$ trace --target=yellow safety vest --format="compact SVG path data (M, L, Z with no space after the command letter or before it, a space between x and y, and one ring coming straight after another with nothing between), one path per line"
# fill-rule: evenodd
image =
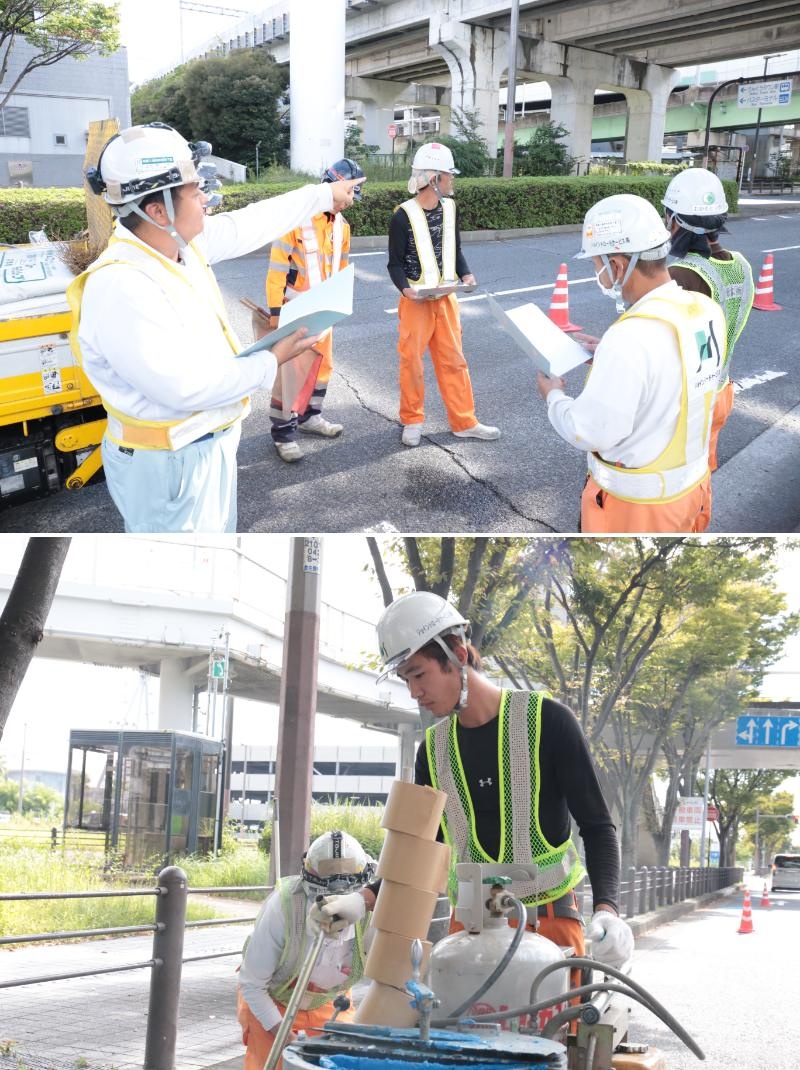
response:
M642 468L626 468L611 464L595 453L588 455L589 470L598 485L616 498L635 503L663 504L683 496L700 483L709 472L708 457L712 415L720 370L724 365L726 353L725 326L717 332L714 324L723 318L719 306L705 295L679 289L673 296L649 298L641 307L625 312L617 322L634 318L652 319L668 323L676 332L681 362L681 395L679 416L672 438L660 455Z
M100 398L108 414L107 437L118 446L138 449L177 450L208 433L224 429L247 415L250 408L249 398L216 408L198 411L183 419L170 421L152 421L137 418L116 409L103 397ZM191 287L191 283L178 268L145 246L127 239L112 236L106 251L67 287L67 297L72 313L70 344L76 359L83 368L83 357L79 343L81 309L86 283L93 273L105 267L117 264L134 267L152 278L163 290L178 284ZM241 346L227 318L222 297L212 271L192 241L188 247L207 273L214 302L214 309L223 332L234 354L240 352ZM125 246L132 247L146 256L133 257Z
M287 1004L297 981L307 945L307 914L309 903L300 877L291 877L277 880L274 894L279 894L284 917L286 938L277 967L267 987L267 991L272 999L283 1005ZM364 966L364 935L371 919L368 915L355 924L355 941L353 947L352 970L345 983L323 992L306 991L301 1001L301 1009L314 1010L331 1001L338 995L346 992L362 978Z
M455 203L452 198L443 198L441 202L443 213L442 244L442 271L439 268L425 213L417 199L413 198L398 206L405 211L409 218L422 272L420 279L408 281L414 285L427 288L458 281L456 270L456 256Z
M478 841L472 794L465 775L458 745L456 716L440 721L426 731L426 748L432 786L447 793L442 829L445 841L455 849L450 882L450 898L455 901L455 862L535 864L540 868L534 881L512 881L511 893L528 905L555 901L577 885L585 873L571 837L558 846L551 845L541 830L537 805L539 794L539 745L541 734L541 706L543 699L551 697L545 692L519 692L503 691L498 718L498 768L500 803L500 840L497 858L491 858Z

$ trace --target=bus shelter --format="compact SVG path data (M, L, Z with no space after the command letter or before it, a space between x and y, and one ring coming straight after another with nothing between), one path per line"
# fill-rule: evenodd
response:
M219 775L223 749L222 743L196 734L170 731L147 732L133 731L75 730L70 732L68 770L64 814L64 830L77 829L97 832L104 842L106 852L119 855L124 868L140 869L170 864L175 856L212 851L218 807Z

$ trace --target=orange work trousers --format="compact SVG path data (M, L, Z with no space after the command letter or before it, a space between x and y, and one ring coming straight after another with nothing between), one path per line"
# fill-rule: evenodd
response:
M581 501L581 533L646 533L669 532L701 533L708 527L711 517L711 484L710 474L693 489L679 498L667 503L635 503L616 498L600 487L590 474L587 478Z
M280 366L273 384L270 407L270 416L274 424L292 423L296 427L298 415L302 417L307 411L320 412L332 373L333 363L333 330L328 330L308 352ZM283 417L284 396L295 413L294 417ZM322 357L315 371L316 358Z
M400 357L399 379L400 389L400 420L403 426L424 422L424 383L423 360L426 349L429 349L441 396L445 407L450 428L454 431L466 430L477 423L470 375L462 348L462 335L457 301L454 294L434 300L411 300L401 295L398 308L399 324L398 352Z
M274 1042L274 1036L264 1028L250 1009L241 993L241 989L237 989L237 1018L242 1029L242 1042L247 1048L244 1059L243 1070L262 1070ZM314 1010L299 1010L292 1027L295 1032L302 1030L310 1031L319 1031L331 1018L335 1011L332 1001ZM341 1012L337 1017L337 1021L351 1021L356 1013L352 1006L347 1011ZM283 1070L282 1058L277 1064L276 1070ZM285 1013L285 1007L278 1004L280 1010Z
M725 386L720 389L716 396L713 413L709 454L709 465L711 473L718 469L717 455L717 444L720 431L725 424L732 410L734 402L734 390L732 381L728 380Z

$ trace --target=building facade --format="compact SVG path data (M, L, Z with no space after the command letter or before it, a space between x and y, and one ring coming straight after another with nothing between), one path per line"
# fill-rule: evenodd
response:
M123 128L130 125L130 105L127 51L122 48L108 57L93 55L81 60L66 58L50 66L35 69L25 77L17 90L0 110L0 187L73 187L82 185L82 170L90 121L116 117ZM4 85L10 86L35 50L25 42L18 40L14 44Z

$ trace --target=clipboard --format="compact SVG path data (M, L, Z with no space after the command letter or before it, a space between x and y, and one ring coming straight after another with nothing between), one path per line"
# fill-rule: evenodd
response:
M475 284L467 284L460 282L446 283L433 287L411 286L418 296L426 298L437 298L445 296L452 293L468 293L472 292L477 288Z
M532 360L537 368L549 377L560 377L591 359L592 354L553 323L539 306L529 303L507 310L503 309L492 294L488 294L489 308L501 327Z

